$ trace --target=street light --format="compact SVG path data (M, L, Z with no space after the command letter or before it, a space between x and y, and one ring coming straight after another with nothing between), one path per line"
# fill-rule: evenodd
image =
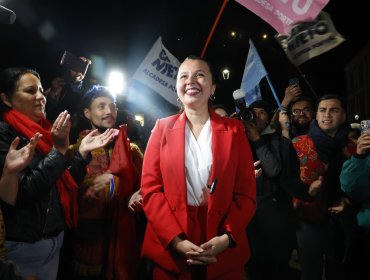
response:
M228 80L230 76L230 70L227 68L226 68L222 70L222 75L224 80Z

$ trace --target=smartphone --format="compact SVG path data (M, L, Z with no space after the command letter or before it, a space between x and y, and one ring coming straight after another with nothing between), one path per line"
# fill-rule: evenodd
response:
M297 77L296 77L289 79L289 80L288 84L291 85L299 85L299 78Z
M65 51L61 60L60 65L69 69L83 74L84 75L85 75L89 66L89 62L87 60L86 62L72 53Z
M361 132L364 133L368 131L370 131L370 120L362 120L360 123L361 128Z

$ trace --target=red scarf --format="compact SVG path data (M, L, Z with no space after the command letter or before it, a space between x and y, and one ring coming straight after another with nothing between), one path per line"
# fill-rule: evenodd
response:
M53 145L50 131L52 126L49 121L44 118L42 118L39 124L31 120L25 115L15 110L11 110L4 114L3 119L13 128L19 133L29 139L37 132L41 133L44 136L38 141L37 148L38 151L45 155L52 149ZM77 225L78 217L77 194L77 185L68 170L65 170L61 176L56 182L56 184L59 194L59 199L63 209L66 223L69 228L75 227Z

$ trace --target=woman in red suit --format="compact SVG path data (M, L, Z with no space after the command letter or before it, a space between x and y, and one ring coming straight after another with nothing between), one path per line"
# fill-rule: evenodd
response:
M180 66L177 78L177 93L184 111L180 114L158 120L149 139L144 157L141 189L143 197L143 207L148 220L142 254L154 263L153 279L244 279L244 266L250 256L250 252L245 230L255 211L256 206L255 195L256 191L254 169L251 151L244 130L243 124L238 120L218 116L209 106L209 100L214 98L214 93L216 88L210 68L207 62L197 57L189 57Z

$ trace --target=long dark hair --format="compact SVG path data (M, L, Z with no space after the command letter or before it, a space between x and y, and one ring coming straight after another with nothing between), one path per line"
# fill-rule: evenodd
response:
M41 81L40 75L34 70L29 68L23 67L11 67L3 70L0 74L0 93L4 93L8 99L9 100L11 100L16 90L18 82L22 76L29 73L34 75L35 76ZM1 101L0 102L0 113L2 114L9 109L9 108L6 104Z

